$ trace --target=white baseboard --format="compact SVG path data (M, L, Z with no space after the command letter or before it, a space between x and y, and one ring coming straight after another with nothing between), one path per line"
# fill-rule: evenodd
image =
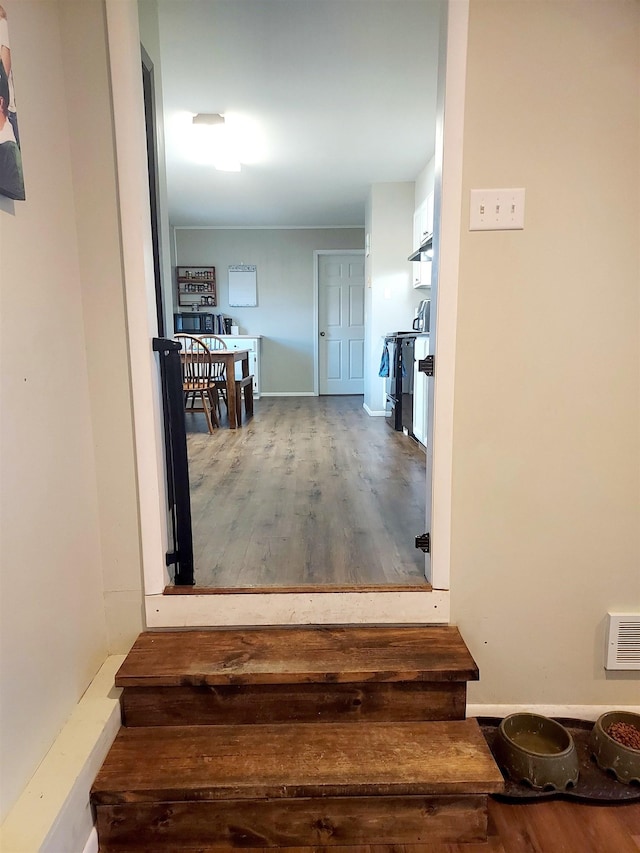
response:
M0 829L0 849L17 853L57 853L83 850L87 853L95 853L99 847L92 840L93 818L89 801L89 792L98 771L115 737L121 722L119 700L121 690L114 688L115 673L124 659L124 654L107 659L74 709L69 720L60 733Z
M82 853L99 853L99 845L97 832L94 826L91 832L83 849Z
M366 403L363 403L363 407L369 416L376 417L385 417L387 414L386 410L374 410L370 409Z
M503 718L514 713L530 712L548 717L581 719L595 722L603 714L612 710L623 710L635 713L640 713L640 706L636 705L540 705L530 704L526 705L504 704L476 704L468 703L467 708L467 717L494 717Z
M261 397L309 397L318 396L315 392L311 391L305 392L269 392L261 391Z

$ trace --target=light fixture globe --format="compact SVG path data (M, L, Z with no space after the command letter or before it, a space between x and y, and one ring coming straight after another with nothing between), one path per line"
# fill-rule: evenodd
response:
M195 125L199 125L214 126L224 124L225 120L224 116L220 114L204 113L200 113L193 116L192 123Z

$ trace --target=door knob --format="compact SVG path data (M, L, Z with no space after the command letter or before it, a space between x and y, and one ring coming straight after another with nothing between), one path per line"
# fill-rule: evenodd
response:
M320 331L320 336L325 336L325 332L323 330L321 333Z

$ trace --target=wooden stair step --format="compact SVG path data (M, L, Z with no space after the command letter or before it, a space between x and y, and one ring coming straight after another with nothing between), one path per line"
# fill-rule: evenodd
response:
M213 850L222 847L300 846L322 844L406 843L478 841L486 838L486 794L501 790L504 782L475 720L443 722L379 723L355 727L350 723L122 728L93 786L91 800L96 807L101 851L147 849Z
M95 803L149 802L161 797L175 800L282 797L403 795L495 791L503 782L475 718L470 720L409 723L375 723L355 729L351 723L260 725L250 726L122 727L94 784L93 795Z
M453 626L404 627L307 626L290 628L255 628L154 632L144 632L139 636L115 678L118 687L153 685L160 686L192 685L253 684L421 680L442 681L477 680L478 669L457 628Z
M123 688L123 720L126 726L285 722L350 719L354 721L464 719L467 681L478 679L477 667L456 627L448 626L404 627L346 626L286 628L216 629L188 631L146 632L140 635L116 676L116 685Z

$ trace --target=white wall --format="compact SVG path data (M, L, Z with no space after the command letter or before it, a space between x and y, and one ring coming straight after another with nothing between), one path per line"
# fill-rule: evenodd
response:
M216 269L218 306L209 310L231 316L242 334L263 335L261 351L261 393L312 393L314 388L313 362L314 344L314 249L364 249L364 234L362 229L178 229L176 231L177 265L213 265ZM228 303L228 266L237 264L257 264L258 307L231 307Z
M640 344L640 191L640 7L636 1L507 3L496 0L471 0L464 144L463 200L456 366L452 527L452 613L480 666L481 680L469 690L471 702L602 704L637 703L640 692L639 674L607 675L603 669L606 610L640 611ZM470 188L525 186L526 192L525 230L518 232L468 232L467 227Z
M424 295L424 291L412 287L412 264L407 259L412 250L414 201L415 190L413 182L375 184L371 188L366 210L366 232L370 234L370 254L365 260L365 305L366 317L365 340L365 388L364 403L371 412L383 411L384 380L378 376L384 335L393 331L411 330L415 309Z
M1 741L2 817L13 803L57 735L110 649L127 645L141 625L140 558L120 251L118 237L110 97L107 75L103 3L5 2L9 20L27 196L25 203L0 200L0 325L2 414L1 597L0 640L2 696Z
M429 194L434 191L435 175L435 158L431 158L415 179L415 188L414 199L416 208L425 201Z

